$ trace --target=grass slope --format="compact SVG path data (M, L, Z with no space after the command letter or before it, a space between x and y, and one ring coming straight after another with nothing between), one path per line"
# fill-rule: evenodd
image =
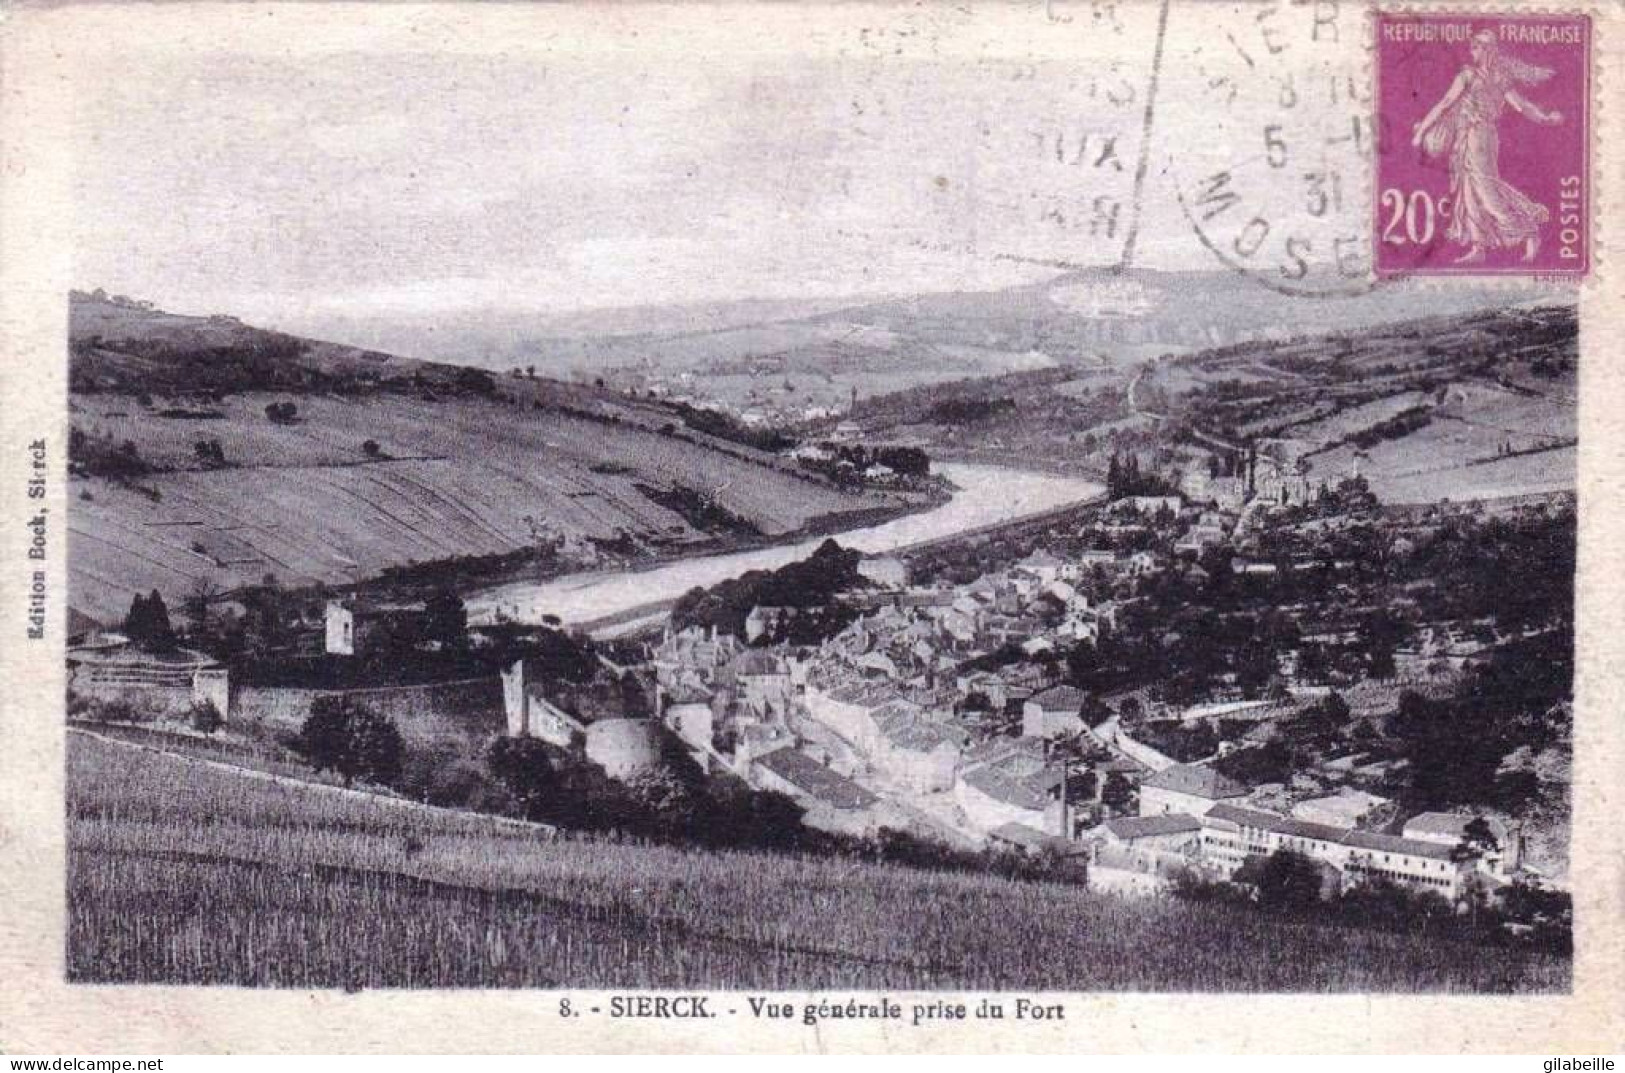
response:
M1481 948L1422 937L1280 921L1224 906L1118 900L1071 887L857 862L564 840L474 816L371 802L326 787L281 785L73 734L69 742L69 979L80 982L156 982L335 987L487 986L1304 991L1496 991L1564 989L1568 963L1524 952Z
M488 390L469 389L462 370L265 332L218 318L183 317L80 296L73 301L71 420L76 431L101 443L132 443L152 472L124 482L82 475L73 479L71 602L103 620L122 615L134 593L155 589L181 599L203 578L222 590L257 582L268 572L288 584L345 584L377 575L384 567L470 555L501 555L536 545L540 535L616 541L626 535L651 552L701 546L723 532L658 503L657 499L714 498L714 517L732 521L730 533L781 535L820 525L831 516L906 507L900 497L842 491L759 451L683 429L673 414L651 403L555 381L500 378ZM198 441L217 441L227 467L208 464L194 449ZM286 400L297 404L296 421L271 421L265 407Z

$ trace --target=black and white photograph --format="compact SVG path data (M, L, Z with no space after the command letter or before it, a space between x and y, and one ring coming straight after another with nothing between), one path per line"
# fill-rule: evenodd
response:
M1567 995L1575 986L1576 616L1583 280L1534 273L1374 276L1387 213L1372 182L1381 152L1421 154L1375 107L1364 4L1056 0L968 5L429 5L300 37L256 35L283 6L186 22L184 3L149 16L172 33L79 38L60 138L71 158L61 472L49 554L64 558L60 710L31 717L62 727L62 981L70 987L737 992L704 1016L759 1022L744 993L989 993L1035 1021L1063 1016L1056 993ZM1460 211L1448 159L1416 157Z

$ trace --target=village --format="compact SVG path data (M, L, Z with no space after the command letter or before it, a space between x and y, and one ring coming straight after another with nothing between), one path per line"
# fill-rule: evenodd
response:
M1270 521L1337 492L1272 468L1263 479L1187 477L1178 493L1121 496L1083 531L963 583L915 578L901 557L867 558L857 568L868 584L837 599L855 615L849 625L816 645L774 643L806 609L756 605L738 636L694 626L666 633L650 650L664 720L704 765L731 770L804 803L807 822L855 834L901 828L955 845L1084 859L1091 888L1133 894L1165 893L1188 872L1226 881L1278 850L1292 850L1314 862L1330 892L1376 878L1456 902L1481 883L1553 882L1525 859L1518 825L1466 809L1401 815L1391 787L1402 783L1406 759L1359 747L1358 736L1376 737L1360 718L1394 706L1403 690L1436 691L1501 645L1538 634L1544 625L1510 633L1488 619L1425 622L1376 658L1350 658L1361 646L1359 615L1330 620L1313 599L1288 609L1299 636L1259 674L1224 672L1184 703L1168 703L1169 690L1138 688L1096 693L1080 689L1061 654L1097 650L1144 612L1150 590L1169 585L1210 587L1214 569L1229 570L1238 584L1272 585L1283 570L1335 580L1348 560L1257 554L1277 531ZM1327 734L1300 767L1243 782L1255 757L1329 711L1356 728L1351 741ZM1404 542L1408 521L1387 518L1377 528ZM1320 527L1355 524L1344 515L1314 519Z
M326 668L409 650L422 659L454 649L468 674L454 682L367 688L356 693L399 723L409 743L450 699L493 735L542 741L629 785L669 762L674 746L709 778L728 778L795 802L807 828L861 841L894 832L959 853L1041 859L1074 871L1092 890L1153 896L1193 883L1248 884L1278 851L1310 862L1325 897L1375 881L1463 905L1514 883L1559 890L1567 883L1562 853L1527 853L1524 826L1504 801L1415 810L1417 756L1384 728L1417 704L1438 703L1505 646L1537 642L1560 629L1540 608L1507 622L1372 570L1372 560L1406 556L1453 526L1480 524L1485 505L1383 511L1357 475L1314 479L1278 444L1220 476L1214 463L1170 478L1114 466L1111 501L1009 541L996 534L898 556L824 551L854 569L826 590L799 587L793 603L754 602L736 622L669 621L654 637L623 639L589 660L584 686L562 682L557 661L537 658L533 643L558 631L505 623L470 627L455 600L390 602L356 595L331 595L296 622L301 658ZM121 634L83 622L70 638L70 686L81 712L98 696L158 698L174 720L205 706L224 723L267 719L291 734L331 689L266 689L232 681L223 661L182 647L155 654ZM1573 506L1562 499L1492 505L1488 514L1542 524ZM1519 750L1526 770L1539 749Z

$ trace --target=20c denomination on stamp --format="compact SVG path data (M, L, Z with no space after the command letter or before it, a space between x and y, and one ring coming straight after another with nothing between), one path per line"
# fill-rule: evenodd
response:
M1375 269L1379 276L1455 274L1583 275L1589 270L1592 200L1589 165L1590 147L1591 19L1584 14L1384 14L1376 15L1375 53L1377 154L1374 189Z

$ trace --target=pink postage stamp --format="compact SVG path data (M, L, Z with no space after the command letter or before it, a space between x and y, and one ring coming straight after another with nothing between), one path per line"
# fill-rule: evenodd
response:
M1590 262L1589 92L1591 52L1591 19L1579 14L1490 15L1378 13L1376 28L1377 116L1378 132L1375 194L1377 274L1585 274Z

